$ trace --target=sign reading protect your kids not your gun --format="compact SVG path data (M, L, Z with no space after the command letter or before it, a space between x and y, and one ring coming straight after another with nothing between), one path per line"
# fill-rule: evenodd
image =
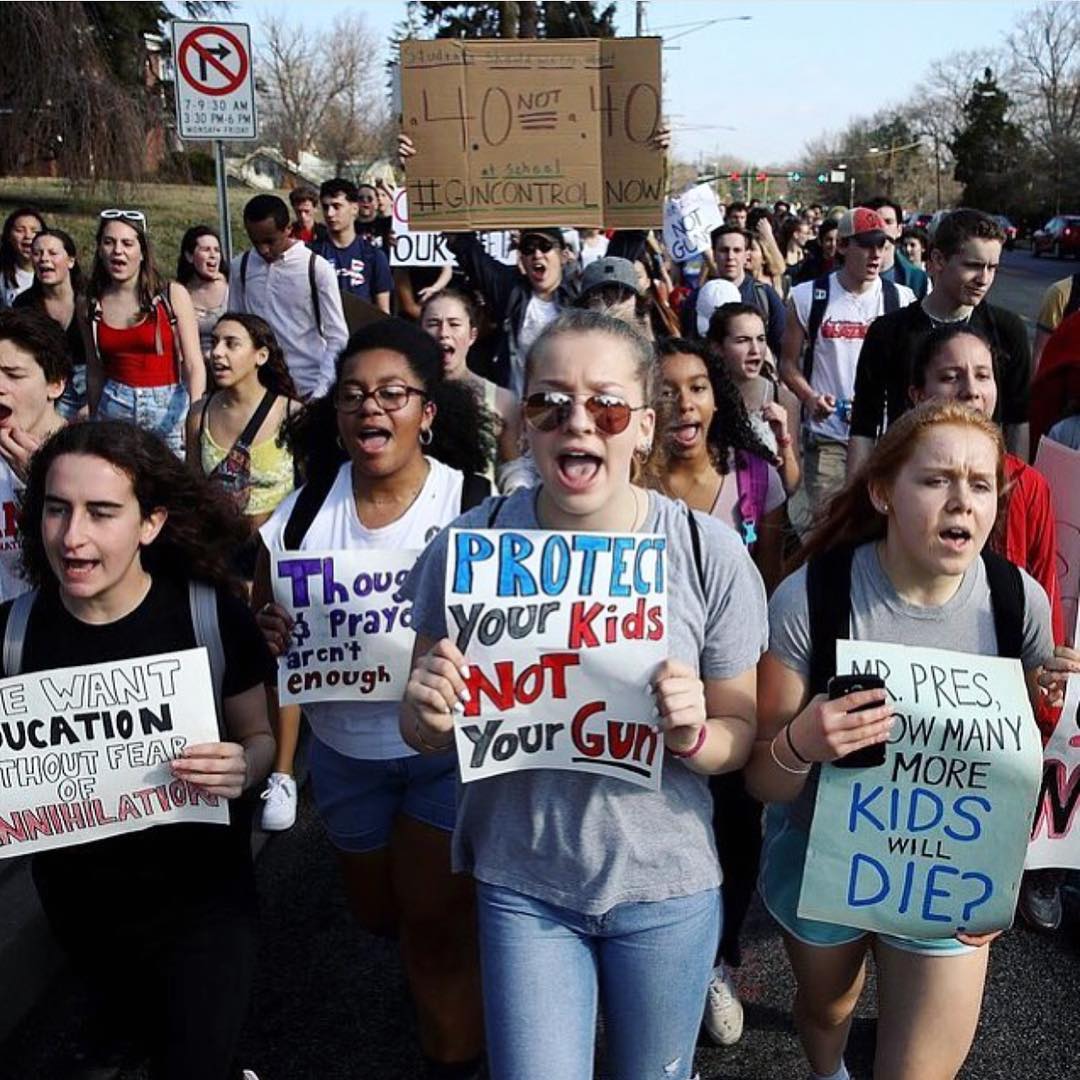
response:
M287 610L293 619L292 641L287 651L278 659L278 704L335 701L400 701L407 683L415 634L412 628L412 604L397 595L417 558L417 551L364 550L360 551L272 552L271 577L275 601Z
M163 824L186 822L228 824L229 814L226 801L174 776L168 764L189 746L220 741L209 666L204 648L108 663L45 671L0 680L0 858L74 845Z
M615 778L657 791L660 785L664 746L652 712L651 676L666 656L666 539L660 535L451 529L446 583L448 636L469 660L468 700L454 727L462 782L535 768L567 769Z
M826 764L821 771L798 911L801 916L915 939L949 938L959 931L983 933L1009 926L1013 916L1041 774L1042 752L1021 666L1017 660L871 642L842 640L837 642L837 672L880 674L896 711L883 765L849 769Z

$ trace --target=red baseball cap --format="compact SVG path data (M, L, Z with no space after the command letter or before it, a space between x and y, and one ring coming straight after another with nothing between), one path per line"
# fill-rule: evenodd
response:
M884 222L880 215L874 210L860 206L847 211L840 217L838 225L838 239L867 238L875 238L885 240L890 239Z

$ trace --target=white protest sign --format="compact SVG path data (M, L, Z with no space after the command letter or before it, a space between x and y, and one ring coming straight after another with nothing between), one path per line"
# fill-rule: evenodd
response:
M1080 594L1080 452L1045 437L1040 441L1035 466L1044 476L1049 484L1054 511L1057 540L1057 568L1066 640L1072 639L1077 622L1078 598Z
M837 641L837 672L880 673L895 705L894 727L882 766L847 769L830 764L821 769L798 909L798 916L916 939L953 937L959 929L977 933L1004 928L1012 922L1041 772L1042 750L1019 660L844 639Z
M443 232L412 231L409 226L407 191L403 186L395 194L393 202L393 242L390 253L391 266L428 266L441 267L445 265L457 267L457 260L450 251ZM513 247L512 234L506 230L479 233L479 238L488 254L505 265L517 265L517 249Z
M278 692L280 704L328 701L400 701L407 683L414 639L411 603L397 596L419 553L414 550L395 551L370 549L358 551L272 552L271 575L275 601L288 610L294 620L292 643L278 661Z
M220 741L206 649L40 672L0 680L0 858L79 844L126 832L177 822L229 823L227 802L174 777L168 764L189 745Z
M660 535L452 529L449 537L446 590L448 634L469 659L468 701L454 728L462 782L468 782L520 770L543 768L567 769L619 779L653 790L659 790L664 748L661 734L654 727L649 679L666 656L666 539Z
M711 245L711 231L723 223L723 216L714 189L709 184L699 184L676 196L670 197L664 203L663 241L675 262L683 263L709 250Z

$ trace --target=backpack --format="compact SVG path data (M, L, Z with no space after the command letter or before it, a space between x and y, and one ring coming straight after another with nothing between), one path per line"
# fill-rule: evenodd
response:
M769 481L769 464L756 454L738 449L735 456L739 514L741 519L742 540L748 548L752 548L757 541L757 527L764 515Z
M308 481L301 489L283 530L283 545L285 550L294 551L298 549L337 479L338 470L328 471L324 474ZM490 482L486 477L473 473L464 473L459 509L462 513L478 505L491 494Z
M828 305L831 273L815 279L812 286L812 301L807 321L806 342L803 358L803 373L807 383L811 382L816 342ZM892 313L901 307L899 290L893 282L882 280L884 307L884 314Z
M320 337L325 337L323 330L321 308L316 281L315 266L316 252L309 250L308 277L311 300L316 328ZM251 253L250 249L242 254L239 269L240 284L243 294L243 304L246 310L246 281L249 258Z
M836 641L851 637L851 570L855 548L844 544L808 561L806 586L811 652L808 682L810 695L826 693L829 679L836 674ZM1002 557L984 550L982 556L989 587L999 656L1019 659L1022 655L1025 602L1023 583L1019 569Z
M223 684L225 665L225 656L220 631L216 591L214 587L204 582L192 580L188 584L189 607L197 647L207 649L212 685L219 726L223 720ZM17 596L12 603L3 637L2 654L5 677L11 677L21 673L27 628L33 607L39 592L34 589Z

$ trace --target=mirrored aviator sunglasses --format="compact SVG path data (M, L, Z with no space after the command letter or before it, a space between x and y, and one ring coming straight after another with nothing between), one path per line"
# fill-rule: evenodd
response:
M524 414L526 422L537 431L551 432L564 425L571 415L575 401L583 397L557 392L537 392L526 397L524 401ZM620 398L609 395L592 395L583 398L585 407L598 431L605 435L619 435L628 427L632 413L640 410L645 406L632 407Z

